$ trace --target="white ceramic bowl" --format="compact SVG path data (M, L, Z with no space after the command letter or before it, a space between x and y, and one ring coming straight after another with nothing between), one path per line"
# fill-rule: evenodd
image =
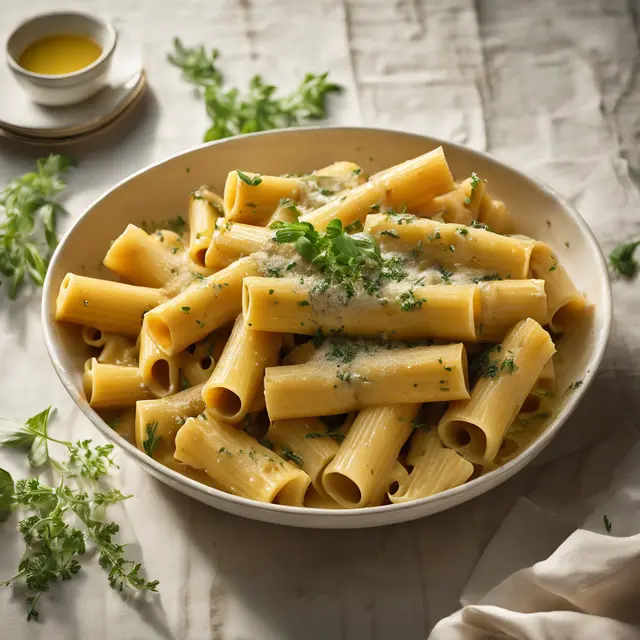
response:
M13 74L34 102L48 106L65 106L80 102L92 96L104 86L106 82L117 41L117 32L111 24L97 17L79 12L59 11L33 17L19 24L9 36L6 46L6 61ZM30 72L19 65L20 56L32 43L44 37L67 34L85 36L91 39L101 47L102 52L99 58L85 68L67 74L49 75Z
M62 240L51 261L44 288L42 318L48 351L59 377L76 404L106 438L117 445L155 477L191 497L225 511L253 519L294 526L325 528L358 528L384 525L420 518L452 507L495 488L529 463L552 440L588 389L602 358L610 332L611 318L611 297L606 263L594 236L580 215L554 191L490 156L458 145L422 136L386 130L359 128L304 128L248 135L216 142L188 150L138 172L113 187L83 212ZM212 184L220 194L228 171L238 168L265 174L302 173L338 160L354 160L369 174L425 152L442 144L455 177L466 177L473 171L487 179L491 193L505 201L520 232L550 242L577 285L595 306L593 315L563 348L564 362L560 362L560 388L579 378L585 382L574 394L562 395L559 407L547 430L522 454L499 469L459 487L428 498L402 504L343 511L307 509L260 503L224 493L189 479L157 463L114 432L89 406L82 391L81 375L87 354L74 328L54 322L55 303L61 281L68 271L109 278L107 270L98 266L113 239L129 224L152 219L163 220L185 211L188 193L202 184ZM570 239L570 249L563 244Z

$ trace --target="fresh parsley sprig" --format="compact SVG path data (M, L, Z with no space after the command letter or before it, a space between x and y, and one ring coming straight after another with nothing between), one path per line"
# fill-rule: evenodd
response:
M168 54L169 62L181 69L185 80L198 88L204 99L206 111L212 123L203 138L206 142L236 135L300 125L306 119L325 118L327 111L326 99L330 93L342 91L342 87L327 80L328 72L321 74L307 73L301 83L290 95L280 98L274 96L278 88L265 82L260 75L255 75L250 81L246 97L242 98L237 88L225 89L223 76L217 66L219 52L214 48L208 53L203 46L185 47L179 38L174 38L174 52Z
M56 221L58 214L66 212L64 208L55 198L66 186L63 177L67 171L74 163L69 157L53 154L36 162L36 171L27 173L9 183L0 193L0 210L5 214L0 223L0 271L8 280L8 298L15 299L26 275L39 287L43 284L49 261L57 244Z
M29 419L24 426L5 422L11 429L1 442L4 446L29 449L29 462L33 468L48 463L61 474L60 482L55 486L46 485L36 477L14 481L7 471L0 469L0 520L6 520L13 510L25 510L30 514L18 522L18 529L25 543L25 551L14 575L0 583L6 587L22 579L31 593L27 599L27 620L38 619L37 605L42 595L56 582L71 579L81 570L80 557L85 554L87 541L98 551L98 564L108 572L109 585L121 591L125 588L144 591L157 591L158 581L148 581L140 575L141 565L124 557L124 546L113 540L119 529L116 523L103 521L106 507L132 497L114 489L104 492L98 490L98 481L106 475L113 466L112 445L94 445L89 439L72 443L56 439L48 435L47 430L51 407ZM55 460L49 455L48 442L54 442L67 448L67 460Z
M638 268L638 264L634 257L634 253L637 247L640 246L640 240L626 244L622 244L616 247L610 254L610 262L615 271L619 274L631 278L636 274Z

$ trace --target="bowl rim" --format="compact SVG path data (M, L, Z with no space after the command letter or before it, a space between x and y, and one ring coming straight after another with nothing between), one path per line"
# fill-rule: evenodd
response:
M462 152L474 154L511 172L556 200L579 227L597 260L605 291L600 309L602 313L602 325L593 354L586 366L581 387L571 395L563 409L540 435L520 454L502 466L459 486L428 497L402 503L343 510L282 505L257 501L224 492L187 477L151 458L116 432L93 410L82 396L61 362L53 333L55 304L55 297L51 296L53 267L76 228L95 206L121 186L153 168L200 149L225 144L241 136L236 136L193 146L146 166L121 180L93 201L78 217L62 238L51 259L43 289L41 317L46 348L57 375L78 407L107 440L115 443L155 477L164 476L173 484L183 485L192 493L200 493L228 502L240 508L246 507L273 514L277 518L278 514L304 516L312 526L332 517L342 521L360 517L364 527L368 517L407 510L412 511L426 504L435 504L460 496L453 507L480 495L474 490L488 483L487 491L505 481L523 468L548 445L571 415L597 375L610 338L612 323L612 289L606 260L593 232L577 210L553 188L490 154L458 143L430 136L388 128L360 126L310 126L243 134L242 138L276 137L294 136L299 133L331 131L344 132L378 132L418 139L435 146L453 147ZM444 507L425 515L434 515ZM263 519L247 514L248 518Z
M48 80L54 83L59 80L63 80L78 77L90 72L101 65L112 56L118 41L118 32L111 22L99 16L85 12L70 10L61 10L37 14L25 19L16 25L7 37L5 44L5 55L8 66L15 72L26 78ZM78 16L86 19L97 25L109 35L108 45L104 47L99 57L92 63L78 70L64 74L43 74L30 71L21 66L11 52L10 47L11 40L17 35L19 31L31 23L40 20L45 20L63 17L64 16Z

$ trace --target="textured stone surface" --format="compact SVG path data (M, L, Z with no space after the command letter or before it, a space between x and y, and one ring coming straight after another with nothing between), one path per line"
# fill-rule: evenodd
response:
M348 89L332 103L332 123L384 126L436 135L485 149L550 183L580 209L608 253L621 240L640 235L640 66L638 2L618 0L476 0L316 0L188 0L86 0L65 5L106 14L142 42L151 89L137 114L107 136L73 150L81 164L72 177L67 203L73 217L110 185L146 164L199 142L206 123L203 109L164 58L172 37L179 34L187 43L205 42L222 50L221 64L231 82L243 86L256 71L280 86L291 87L306 70L327 70ZM481 552L520 495L578 521L607 482L612 469L638 436L640 337L638 283L615 282L616 327L601 374L578 412L539 461L491 493L448 512L415 523L368 531L306 531L263 525L219 513L171 491L121 457L120 485L137 496L117 513L133 552L142 556L150 576L161 580L161 596L145 605L123 599L110 590L100 569L93 569L42 599L42 625L26 624L20 591L0 590L0 638L48 638L52 640L132 638L177 638L181 640L424 638L438 620L457 608L459 595ZM51 403L57 406L56 432L71 437L98 437L67 396L49 364L39 326L39 292L10 305L0 292L0 414L24 418ZM28 169L42 151L0 142L0 184ZM0 32L29 14L51 8L49 0L1 0ZM11 523L0 527L0 577L11 575L21 546ZM17 457L0 451L1 464L20 475L25 471Z

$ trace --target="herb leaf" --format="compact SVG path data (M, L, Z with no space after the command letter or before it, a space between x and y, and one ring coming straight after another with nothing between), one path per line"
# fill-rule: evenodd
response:
M56 197L66 186L62 178L68 169L75 162L63 155L52 154L46 158L37 160L35 172L29 172L11 181L0 193L0 210L4 210L4 217L0 223L0 273L8 279L8 290L7 295L11 300L16 297L26 275L38 286L42 286L51 256L57 245L56 222L58 213L65 213L65 209L57 202ZM43 241L37 240L42 234L44 237Z
M634 258L635 249L640 245L640 240L626 244L621 244L612 251L609 257L612 266L619 274L630 278L634 276L637 270L638 266L637 262Z
M147 424L145 429L145 433L147 437L143 443L143 448L145 452L149 457L153 458L154 453L157 446L162 438L156 434L157 429L159 425L157 421Z
M56 581L72 579L82 568L78 559L86 550L86 542L90 541L98 552L98 563L107 571L110 585L119 590L126 588L155 591L158 581L147 581L140 574L141 565L124 557L124 547L113 540L119 528L115 522L104 522L105 507L130 497L115 489L104 492L98 491L96 482L114 463L110 456L113 445L93 445L89 439L74 444L53 438L47 434L47 423L51 411L51 407L29 419L16 433L24 434L23 439L13 438L6 446L28 446L32 436L29 459L36 458L36 467L42 460L49 462L62 476L54 486L43 485L37 477L18 480L15 484L7 472L0 468L0 520L6 519L11 509L17 506L32 513L18 522L18 529L25 543L25 550L15 575L0 583L6 586L23 579L31 595L27 599L27 620L37 619L39 615L37 608L40 598ZM67 460L60 461L50 458L46 445L49 440L67 447ZM31 452L40 439L43 443L36 454ZM88 482L78 483L78 477L84 477Z
M14 483L10 474L5 470L0 468L0 522L5 521L9 516L12 510L12 507L15 501L14 496Z
M204 137L206 142L236 135L300 125L307 119L325 118L327 112L326 99L329 94L341 91L342 87L327 80L328 72L321 74L307 73L297 88L289 95L282 98L275 97L276 87L266 83L260 75L252 76L246 97L241 97L237 88L223 89L224 79L216 64L220 53L214 48L209 54L203 46L185 47L178 37L173 40L174 51L168 55L169 62L182 70L183 78L200 89L211 124Z
M248 185L253 187L258 186L262 183L262 178L258 175L251 177L239 170L235 170L240 180Z

